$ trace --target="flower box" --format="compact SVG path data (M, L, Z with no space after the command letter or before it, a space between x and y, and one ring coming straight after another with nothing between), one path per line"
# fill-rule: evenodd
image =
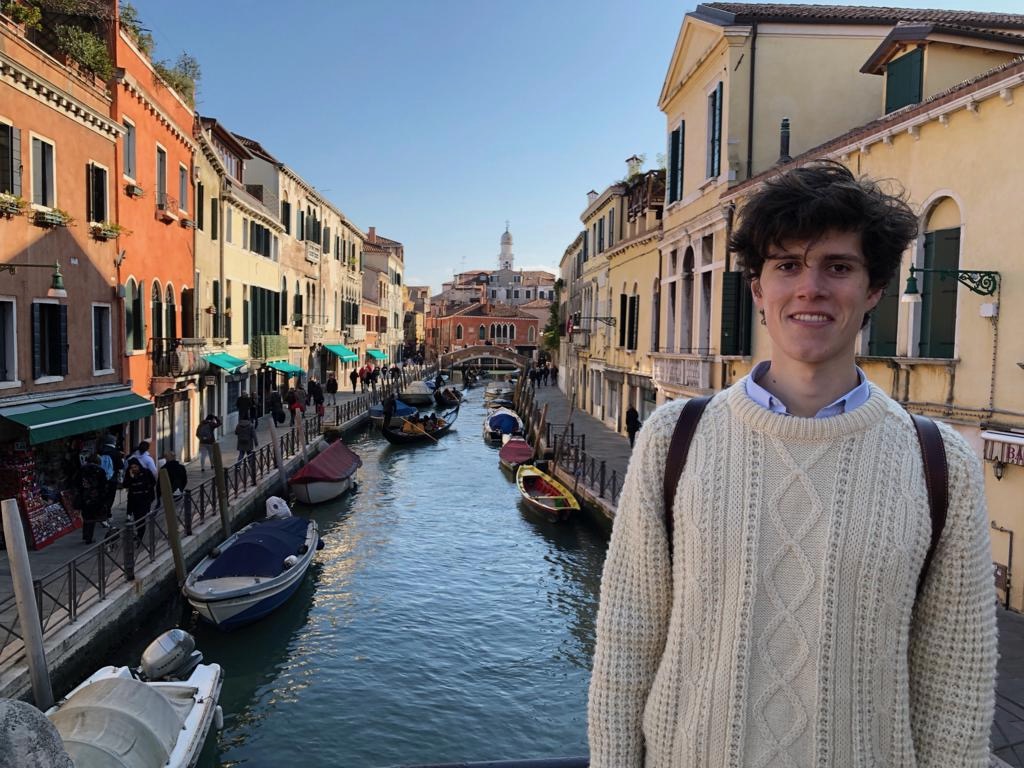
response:
M125 187L125 194L130 197L140 197L145 193L142 187L133 183L128 183Z
M91 234L96 240L107 241L117 238L122 232L122 228L118 226L101 224L93 224L91 227Z
M38 226L49 228L54 227L62 227L67 226L68 219L61 213L56 211L36 210L34 218L34 223Z
M6 199L0 198L0 215L1 215L9 219L16 215L20 215L23 211L23 205L15 199Z

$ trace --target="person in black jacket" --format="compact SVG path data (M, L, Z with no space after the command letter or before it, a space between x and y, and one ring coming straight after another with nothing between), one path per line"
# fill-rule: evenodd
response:
M163 467L167 472L170 480L172 491L175 497L181 496L188 484L188 478L186 468L177 459L174 451L165 451L164 456L165 463Z
M126 472L124 484L127 492L127 515L130 520L135 521L135 536L137 541L141 541L145 531L145 517L149 512L155 498L155 480L152 474L135 458L130 458L126 466Z
M325 393L330 396L332 405L336 405L336 395L338 391L338 384L337 380L333 374L330 374L328 380L325 385Z
M102 439L102 445L96 452L101 456L108 456L111 461L113 473L107 482L105 498L105 511L104 520L109 519L118 488L122 480L125 466L123 454L121 450L117 448L115 435L107 434Z
M630 443L631 449L634 445L636 435L640 429L641 423L638 412L634 406L630 405L626 412L625 422L626 428Z
M91 544L96 523L106 519L107 476L102 467L99 455L94 453L90 455L80 469L77 485L77 503L83 519L83 525L82 534L84 543Z

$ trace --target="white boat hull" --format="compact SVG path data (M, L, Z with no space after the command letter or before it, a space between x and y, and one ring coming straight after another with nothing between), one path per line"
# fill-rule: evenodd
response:
M354 485L352 476L338 481L325 481L305 483L295 483L290 486L292 493L299 502L309 505L322 503L336 498L343 494Z

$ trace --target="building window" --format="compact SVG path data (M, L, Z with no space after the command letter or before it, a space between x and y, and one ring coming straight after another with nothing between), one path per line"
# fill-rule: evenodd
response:
M188 194L189 186L188 169L183 165L179 165L179 194L178 207L180 211L187 213L188 209Z
M536 330L534 326L530 326L528 329L528 343L534 343L536 336Z
M685 121L681 121L678 128L671 132L669 144L669 177L668 202L672 203L681 199L683 195L682 187L683 183L685 134Z
M125 337L126 341L125 348L127 352L145 349L145 330L144 303L143 297L144 285L130 278L125 286Z
M55 203L54 151L54 143L33 136L32 141L32 182L33 186L32 203L47 207L53 207Z
M233 209L229 204L226 208L224 231L225 242L232 243L233 227Z
M205 189L202 183L197 184L195 211L196 217L196 228L201 231L204 229L205 209Z
M167 154L165 150L158 146L156 152L156 182L157 204L167 210L169 206L167 188Z
M97 305L93 305L92 322L93 375L111 373L113 369L112 358L111 325L111 309L109 305Z
M722 109L723 84L721 80L708 96L707 152L706 175L709 178L717 177L720 173Z
M219 198L215 197L211 197L210 202L210 222L211 220L210 235L212 240L217 240L219 236Z
M923 358L942 358L949 359L954 357L957 314L957 296L959 283L955 280L942 280L936 273L926 272L922 276L921 291L919 356ZM955 270L959 269L960 227L929 232L925 233L924 252L924 270Z
M22 192L21 147L21 134L20 130L6 123L0 123L0 192L21 196Z
M87 222L105 222L108 218L107 191L107 170L90 162L87 166Z
M128 120L124 120L125 127L126 131L123 142L123 175L134 180L136 176L136 128L134 124Z
M519 299L520 297L520 292L517 288L516 290L513 290L513 298L515 299Z
M164 304L165 318L165 327L166 337L170 339L177 339L177 312L175 302L175 294L172 286L169 282L166 287Z
M602 217L597 224L598 240L597 252L599 253L605 251L605 221Z
M463 338L463 327L460 323L456 326L455 339L460 342Z
M486 329L484 325L480 325L478 329L478 339L482 341L486 339Z
M1 299L0 304L0 381L7 382L15 381L17 376L17 370L15 304L14 299Z
M496 299L497 295L497 290L495 289L491 289L490 294L490 295L492 299Z
M152 334L155 339L161 339L164 337L163 328L163 319L162 290L158 280L154 280L151 290L151 312Z
M923 70L923 48L916 48L903 56L890 61L886 67L886 85L885 110L887 114L908 105L919 103L922 98Z
M56 303L33 302L32 309L33 350L33 378L38 379L45 377L64 377L68 372L67 362L68 343L67 324L67 306Z
M283 224L285 233L290 235L291 231L291 207L290 203L286 201L282 201L281 206L281 220Z
M242 237L242 248L248 250L249 248L249 222L246 217L242 217L241 221Z

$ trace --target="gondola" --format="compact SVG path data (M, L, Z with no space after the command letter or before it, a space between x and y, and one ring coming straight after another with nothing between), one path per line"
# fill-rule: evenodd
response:
M463 398L455 389L446 388L442 389L434 389L433 398L437 406L441 408L453 408L459 406Z
M533 509L546 517L553 522L563 521L569 518L573 512L579 512L579 503L570 491L556 479L534 466L524 464L519 466L516 477L517 486L525 502Z
M381 428L382 434L389 443L399 445L425 443L436 443L438 439L449 432L458 415L459 408L457 407L442 414L440 418L444 425L428 430L422 422L416 422L406 419L393 419L390 426Z

